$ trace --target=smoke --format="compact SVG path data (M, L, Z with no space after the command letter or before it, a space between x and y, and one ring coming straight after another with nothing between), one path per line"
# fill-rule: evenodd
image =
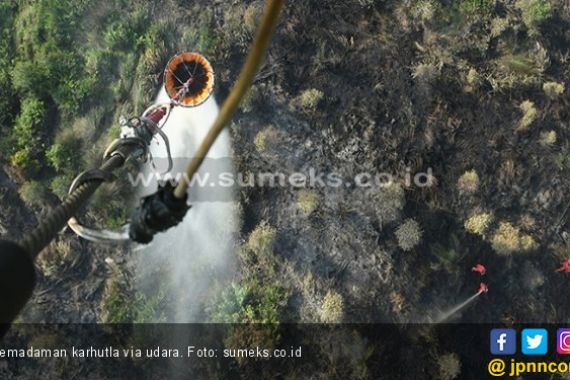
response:
M136 268L138 288L150 296L162 289L168 290L168 298L174 301L166 309L168 322L205 322L204 303L211 294L214 285L231 277L235 271L234 248L234 238L237 227L237 205L231 188L215 190L229 192L219 202L205 201L210 190L206 185L189 189L189 199L192 206L182 223L166 232L156 235L152 243L134 253L138 257ZM185 159L175 159L171 173L184 172L185 167L212 125L219 111L217 103L212 96L201 105L193 108L174 107L163 129L170 141L172 157ZM210 158L228 158L232 156L229 133L224 130L206 157ZM150 149L153 157L158 158L157 162L165 162L166 151L164 142L153 141ZM139 188L140 197L152 193L156 190L156 184L149 187ZM233 163L230 159L223 160L224 171L234 173ZM164 90L158 96L157 102L168 102L168 98ZM145 169L147 173L154 169L148 163ZM201 167L199 174L203 174L209 168ZM159 171L166 168L158 167Z

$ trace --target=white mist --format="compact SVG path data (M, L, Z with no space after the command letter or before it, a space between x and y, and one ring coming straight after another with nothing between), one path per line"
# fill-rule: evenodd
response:
M204 201L211 190L207 187L194 187L189 192L189 201L192 206L182 223L166 232L156 235L151 244L133 253L136 257L137 286L150 296L157 292L156 275L160 276L158 287L166 289L171 292L167 297L174 302L166 308L173 311L166 316L169 323L204 322L203 311L204 303L208 298L214 285L231 277L235 270L234 247L234 237L237 227L237 221L235 197L231 188L215 190L224 192L223 201ZM192 108L174 107L163 129L169 139L174 163L171 173L183 173L187 164L197 149L213 123L219 111L216 101L212 96L201 105ZM234 173L232 161L228 158L232 157L231 140L228 132L224 131L219 137L206 158L227 158L217 165L216 170ZM153 141L150 149L154 158L161 158L157 171L165 170L166 149L163 142ZM152 186L138 189L141 196L153 193L157 188L154 180ZM157 102L168 102L168 98L164 90L158 96ZM206 168L202 167L197 175L204 175ZM153 170L148 163L145 171L149 173ZM155 268L160 268L159 275Z

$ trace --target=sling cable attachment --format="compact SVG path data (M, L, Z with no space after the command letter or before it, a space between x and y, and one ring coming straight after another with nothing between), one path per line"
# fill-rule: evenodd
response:
M104 155L102 165L97 169L82 173L73 181L67 198L43 217L38 226L17 242L0 240L0 337L4 336L10 325L31 297L36 281L34 262L39 254L68 222L72 229L91 240L123 240L126 236L126 229L110 235L103 231L93 230L81 225L74 216L102 184L114 179L112 172L123 166L129 158L149 160L149 144L157 135L164 140L169 157L169 143L162 129L174 106L191 107L201 104L211 95L214 81L213 71L207 60L198 53L183 53L171 59L166 68L164 78L165 89L170 98L170 103L153 105L140 116L128 119L121 118L121 138L113 142ZM186 174L176 187L165 185L154 194L143 199L140 206L133 214L128 234L134 241L149 242L156 233L163 231L181 222L189 208L187 201L187 191L189 184L218 136L231 118L259 70L286 0L267 0L259 28L239 77L221 108L217 118L187 167Z

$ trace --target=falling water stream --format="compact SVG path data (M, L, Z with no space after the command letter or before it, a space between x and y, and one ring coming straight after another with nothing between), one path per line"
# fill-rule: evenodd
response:
M216 187L216 196L212 200L212 188L208 186L192 186L189 192L189 199L192 206L182 223L164 233L156 235L152 243L137 252L138 288L146 292L157 292L156 287L168 289L170 299L175 300L168 308L167 321L179 323L192 322L204 322L203 305L210 295L213 285L231 276L235 270L235 264L233 252L234 236L237 226L236 206L232 189ZM192 108L174 107L163 129L169 139L174 163L171 173L175 178L177 173L183 173L186 166L213 123L219 111L217 104L213 96L202 104ZM215 168L217 172L234 173L230 136L225 130L219 137L207 156L207 161L216 161ZM150 150L161 171L165 166L166 151L164 143L153 141ZM153 181L150 186L139 186L139 192L141 196L153 193L157 187L157 181ZM196 176L203 176L210 170L212 165L203 165ZM157 102L168 102L168 98L164 90L158 96ZM150 164L145 167L146 174L157 176ZM156 284L157 268L161 268L158 285ZM155 278L154 283L149 283L149 278Z
M441 323L445 322L455 314L465 308L478 298L478 296L482 294L481 290L475 294L464 301L460 303L451 309L446 311L442 313L436 318L435 323Z

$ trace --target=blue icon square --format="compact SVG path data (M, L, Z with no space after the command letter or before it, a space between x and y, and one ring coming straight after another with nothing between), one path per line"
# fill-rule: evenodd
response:
M493 355L512 355L516 353L516 331L513 329L492 329L490 335L490 350Z
M523 329L521 336L521 349L523 354L528 355L543 355L547 354L548 348L548 331L544 329Z

